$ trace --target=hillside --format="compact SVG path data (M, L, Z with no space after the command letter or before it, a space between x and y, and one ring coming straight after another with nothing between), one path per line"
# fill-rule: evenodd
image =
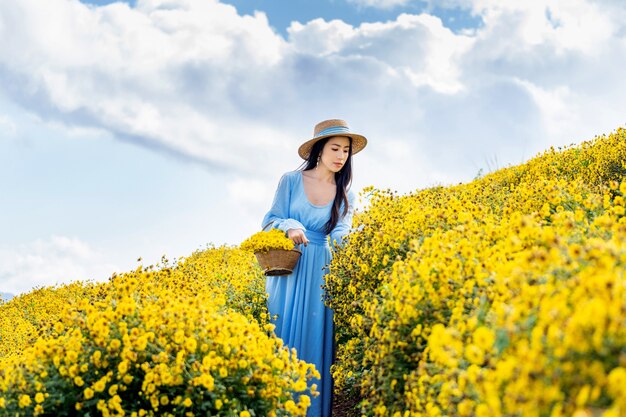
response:
M565 149L551 149L524 164L500 170L466 184L420 190L401 196L385 190L365 189L368 208L354 216L354 230L345 246L335 254L327 282L330 306L334 309L338 350L333 372L336 383L336 415L399 416L626 416L626 276L626 130L620 130ZM176 262L139 268L100 284L78 283L33 291L0 305L0 416L41 414L70 415L78 410L92 415L144 413L148 415L204 415L273 416L304 415L312 392L306 385L316 370L298 360L273 334L265 306L264 278L252 254L233 247L204 249Z
M546 416L603 414L607 416L626 415L626 223L625 213L626 177L626 130L619 131L566 149L551 149L522 165L503 169L467 184L423 190L404 196L374 189L369 193L370 207L355 220L358 228L340 255L334 258L327 284L335 317L338 341L338 359L333 375L346 401L362 402L353 415L434 416Z

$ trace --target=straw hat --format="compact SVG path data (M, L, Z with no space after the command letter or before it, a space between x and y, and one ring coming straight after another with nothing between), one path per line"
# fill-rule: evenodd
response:
M298 153L300 157L306 160L309 156L313 145L318 141L322 139L334 136L344 136L352 138L352 154L354 155L363 149L367 143L367 139L362 135L351 132L347 124L344 120L336 119L331 119L320 122L314 127L314 137L301 145L298 150Z

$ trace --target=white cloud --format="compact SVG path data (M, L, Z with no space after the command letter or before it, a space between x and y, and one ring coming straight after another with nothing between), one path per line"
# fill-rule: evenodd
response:
M233 209L229 214L238 220L239 226L244 230L253 231L257 231L261 229L261 222L265 212L269 209L275 193L275 188L279 179L275 179L275 184L270 181L264 181L256 179L236 179L227 185L229 204ZM281 174L276 171L277 178Z
M297 52L304 54L309 54L319 56L325 56L334 53L338 53L349 42L357 36L357 32L353 26L340 20L333 20L328 22L323 19L319 18L304 24L296 21L292 22L288 30L290 38L290 43Z
M274 191L268 187L266 183L257 179L251 179L247 180L243 179L238 179L227 185L229 194L234 200L238 204L247 206L252 205L258 205L264 203L267 195L272 193Z
M528 52L530 48L542 44L549 45L557 54L569 51L581 51L588 54L594 54L604 47L602 43L610 40L617 30L626 11L624 4L610 0L540 0L518 1L482 0L429 0L430 7L469 9L473 15L480 16L484 24L481 36L497 40L491 35L497 35L502 44L507 43L511 45L510 53ZM493 51L497 55L505 53L501 48Z
M454 0L450 2L469 7L483 18L484 26L476 31L474 47L463 58L464 82L474 86L469 88L476 91L489 85L511 83L523 88L531 100L526 107L537 113L535 130L531 132L533 145L528 149L536 152L551 145L567 144L588 139L600 133L606 133L623 124L626 103L618 97L626 93L626 84L618 70L626 62L625 23L626 4L619 5L615 2L586 0L560 1L537 0L526 2L502 2L487 0ZM519 111L513 100L500 97L500 104L504 110ZM515 129L516 125L510 125L508 131Z
M366 7L378 8L383 9L390 9L398 6L402 6L407 4L411 2L411 0L347 0L348 2L359 6Z
M164 149L217 166L245 170L247 166L246 154L263 145L263 139L253 135L242 142L241 134L255 128L255 122L242 117L240 103L257 91L261 91L274 66L283 58L284 40L272 31L264 15L238 16L234 8L214 1L182 0L167 2L156 0L141 0L134 9L121 2L104 7L89 7L76 1L53 0L44 6L34 0L0 5L0 78L11 98L46 118L61 119L70 124L106 129L121 137L129 138L158 149Z
M0 114L0 136L8 137L12 137L16 135L17 131L17 126L8 116Z
M296 22L288 29L291 43L298 52L332 59L339 56L354 59L358 61L372 60L379 64L384 76L391 78L400 77L400 81L408 82L415 87L426 86L443 93L455 93L463 88L458 79L461 73L457 65L458 59L472 46L472 39L463 35L457 35L443 26L439 18L424 14L420 15L401 14L395 21L380 23L365 23L356 28L337 20L326 22L321 19L316 19L304 25Z
M544 89L526 80L515 80L519 85L524 87L530 94L535 103L539 109L548 134L554 136L566 133L574 135L578 132L571 131L571 127L576 125L576 114L579 110L579 106L574 104L581 101L581 97L577 96L573 94L570 87L561 85L553 89Z
M39 239L12 248L0 247L0 289L4 292L17 294L30 291L32 288L89 279L102 281L108 278L116 270L115 266L107 262L103 255L86 243L74 237L58 236L52 236L46 239Z
M623 123L625 86L621 73L626 55L624 5L618 2L593 0L506 2L491 0L446 0L437 7L463 7L482 17L481 27L458 34L445 27L439 18L428 14L399 16L394 20L353 26L339 20L292 23L286 40L273 30L263 12L241 17L233 7L211 0L140 0L134 8L119 2L104 7L86 6L75 1L49 0L44 7L35 0L0 4L0 77L7 97L44 118L70 127L107 130L122 139L204 163L215 169L237 172L232 181L258 180L270 183L292 163L287 160L315 123L327 117L343 117L371 137L374 152L379 144L397 143L415 153L409 163L421 168L410 181L418 187L443 179L468 179L495 154L504 163L515 163L552 144L582 140ZM365 171L369 184L387 175L403 176L404 168L395 165L384 174ZM384 151L368 156L374 166L385 166ZM596 109L609 102L600 115Z

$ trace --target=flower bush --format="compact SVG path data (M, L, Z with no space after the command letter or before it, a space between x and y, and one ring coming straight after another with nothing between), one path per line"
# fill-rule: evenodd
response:
M17 296L7 302L0 304L0 358L18 355L28 346L32 345L38 338L47 334L49 329L58 319L63 310L70 304L74 303L81 299L93 300L92 283L75 282L71 284L45 288L38 288L28 293Z
M292 250L295 246L292 240L286 237L284 232L275 228L268 231L261 231L256 233L241 243L240 248L242 250L253 252L267 252L273 249Z
M148 283L164 290L191 297L200 292L208 292L217 297L221 297L225 306L243 314L263 325L268 323L269 319L266 307L265 278L253 255L248 252L229 246L215 247L211 246L203 250L198 250L188 257L180 259L172 264L164 257L159 265L152 265L120 274L113 274L109 281L122 281L135 278L139 280L138 291L145 295L143 284ZM27 347L33 344L37 338L46 334L68 305L72 305L83 299L93 302L104 299L110 289L109 283L101 284L85 282L75 282L70 284L36 289L26 294L18 296L0 306L0 358L13 355L18 355Z
M626 264L626 222L624 215L626 132L621 128L611 135L565 149L552 149L525 164L504 169L468 184L428 189L400 197L386 191L369 190L371 208L358 215L349 243L334 257L327 283L330 306L334 309L339 340L338 359L332 370L340 390L356 393L362 400L354 415L401 416L497 416L626 415L623 384L626 367Z
M41 323L48 320L39 338L32 340L19 339L20 351L0 357L0 416L33 415L223 415L227 416L290 415L305 415L315 389L307 387L309 379L318 374L314 367L301 361L274 336L265 305L264 278L251 253L234 248L222 247L199 251L171 265L165 259L158 269L151 266L111 277L108 283L80 286L76 284L34 291L32 301L40 302L76 292L79 287L85 294L81 297L68 297L66 305L46 314L33 307L34 317ZM24 301L19 297L1 306L1 312L12 311L14 319L25 322L33 317L18 314ZM9 324L2 322L5 334Z

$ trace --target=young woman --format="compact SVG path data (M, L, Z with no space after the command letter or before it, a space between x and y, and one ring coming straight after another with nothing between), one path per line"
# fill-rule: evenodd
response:
M271 317L277 315L275 333L290 347L296 348L299 358L314 364L322 378L314 382L320 395L313 399L307 415L313 417L327 417L331 415L332 382L330 373L334 341L332 311L324 305L322 285L332 256L331 249L336 244L341 245L343 237L348 234L351 226L354 198L349 189L352 177L352 156L363 149L367 143L366 138L351 131L344 120L332 119L317 124L314 129L314 137L301 145L297 152L305 161L301 169L284 174L280 180L271 209L265 216L262 223L265 229L268 225L281 230L301 248L302 254L291 275L267 277L266 288L269 295L268 306Z

